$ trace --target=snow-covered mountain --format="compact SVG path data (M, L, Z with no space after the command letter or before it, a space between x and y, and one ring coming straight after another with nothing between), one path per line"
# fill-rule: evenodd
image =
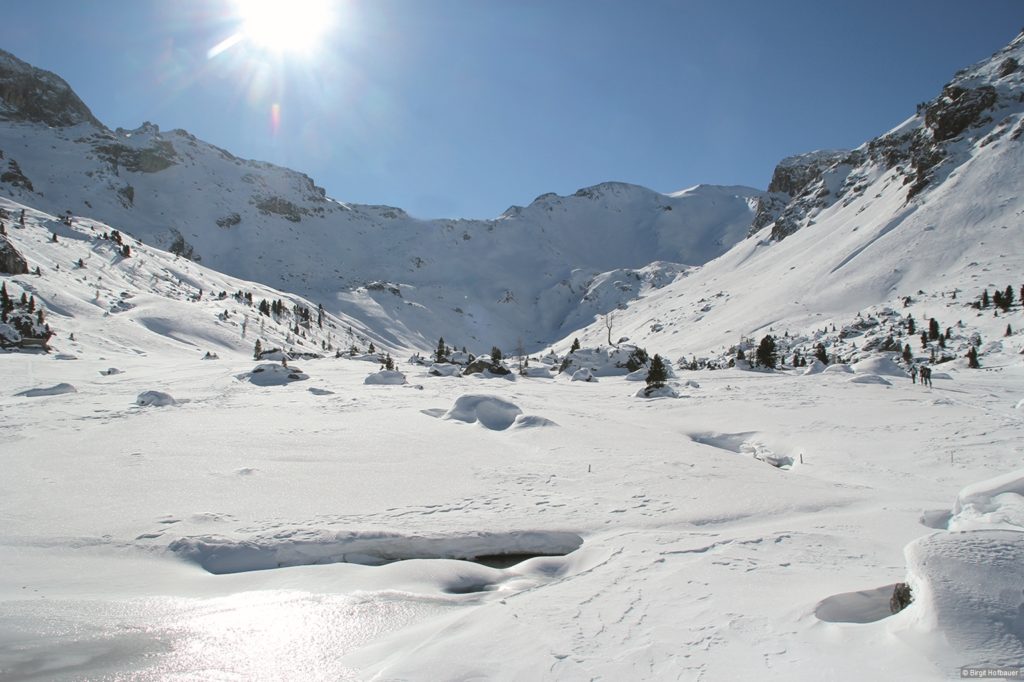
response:
M946 326L980 314L967 307L986 289L1020 288L1024 264L1024 198L1020 193L1024 162L1024 33L989 58L958 72L935 98L918 106L918 112L893 129L851 151L816 152L783 160L761 202L749 236L722 256L617 314L616 335L674 357L725 353L743 339L772 333L797 335L852 322L858 312L891 308L923 318L936 315ZM595 343L606 337L605 325L597 323L580 332L581 341ZM990 333L1001 336L1006 324L994 319Z
M669 195L622 183L607 183L583 189L570 196L543 195L525 207L513 206L495 220L421 220L393 207L350 204L331 199L308 177L292 170L238 158L181 130L163 132L148 122L135 130L110 130L99 123L61 79L0 52L0 165L0 191L20 202L56 215L70 214L100 220L148 243L172 250L225 273L297 293L378 328L392 346L428 346L442 335L460 344L513 346L519 338L530 348L538 348L670 279L685 266L699 265L725 252L745 235L762 192L746 187L700 186Z

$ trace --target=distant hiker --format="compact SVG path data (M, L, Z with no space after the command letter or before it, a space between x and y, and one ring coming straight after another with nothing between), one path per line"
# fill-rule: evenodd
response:
M917 377L918 373L918 369L916 365L912 365L910 369L910 374L912 379L912 383L916 384Z
M925 366L920 369L921 380L923 386L932 387L931 374L931 367Z

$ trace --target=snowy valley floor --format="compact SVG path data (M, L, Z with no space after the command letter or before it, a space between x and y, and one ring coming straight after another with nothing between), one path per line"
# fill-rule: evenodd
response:
M310 379L266 387L237 378L256 364L240 356L207 361L189 356L1 355L0 364L0 679L152 680L525 679L930 679L959 677L962 665L1024 664L1024 575L1016 478L973 508L982 559L974 560L949 522L961 489L1023 468L1024 366L974 371L954 367L930 389L890 376L891 385L849 382L850 375L708 371L681 374L678 399L636 399L637 384L613 377L586 384L562 379L430 378L421 368L403 365L409 386L363 385L374 364L348 360L295 361ZM896 616L887 616L892 584L908 579L907 545L933 533L939 536L913 546L915 603ZM519 419L495 400L478 403L479 424L444 418L460 395L493 394L522 408ZM451 557L563 553L496 568ZM178 405L138 406L136 397L150 389L169 393ZM752 455L758 447L794 464L777 469ZM77 392L16 395L62 383Z

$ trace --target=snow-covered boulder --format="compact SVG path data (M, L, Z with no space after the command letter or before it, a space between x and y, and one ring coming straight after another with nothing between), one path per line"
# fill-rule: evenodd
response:
M117 368L112 367L105 370L100 370L99 373L103 376L110 376L120 374L124 371Z
M858 374L848 379L847 382L857 384L872 384L890 386L892 383L885 378L875 374Z
M571 380L574 382L578 381L587 382L594 382L596 380L591 369L584 367L572 373Z
M72 393L76 393L77 389L72 385L68 383L59 383L53 386L47 387L30 389L17 393L16 396L23 397L38 397L51 396Z
M140 406L151 406L156 407L169 406L173 406L178 404L176 400L169 394L161 391L149 390L139 394L136 399L136 404Z
M522 374L527 377L534 378L551 378L551 367L547 365L532 365L524 368Z
M522 410L515 404L498 396L481 394L468 394L459 397L453 406L441 418L469 423L478 423L486 428L493 430L505 430L514 424L518 416L522 414Z
M395 370L382 370L367 376L364 380L364 384L369 385L401 385L406 383L406 378L403 373Z
M679 396L676 390L672 386L667 385L656 388L648 386L639 390L635 395L635 397L642 398L678 398Z
M258 365L250 372L241 375L237 378L249 381L257 386L278 386L297 381L308 379L308 375L304 373L297 367L291 367L276 363L263 363Z
M457 365L448 363L434 363L429 367L428 372L430 375L437 376L461 376L461 367Z
M827 366L823 371L823 373L838 373L849 374L854 372L850 365L842 363L835 363Z
M626 381L645 381L649 371L647 368L642 368L637 370L626 375Z

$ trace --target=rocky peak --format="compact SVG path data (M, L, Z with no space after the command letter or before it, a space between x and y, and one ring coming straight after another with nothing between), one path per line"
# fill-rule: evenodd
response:
M24 121L41 123L54 127L71 126L87 122L101 128L105 128L65 81L53 73L31 66L7 52L0 50L0 120Z

